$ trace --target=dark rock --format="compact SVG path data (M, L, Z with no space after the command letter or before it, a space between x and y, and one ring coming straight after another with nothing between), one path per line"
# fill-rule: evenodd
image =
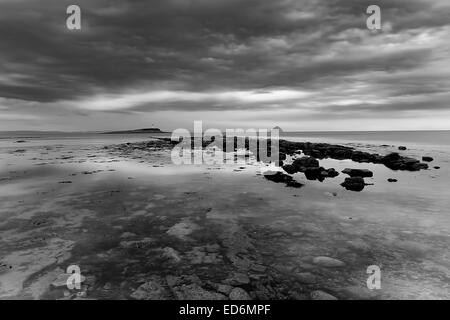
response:
M294 181L290 181L286 183L286 186L289 187L296 188L300 188L304 186L305 185L297 181L293 180Z
M366 185L363 178L361 177L351 177L349 178L345 178L345 181L340 185L342 186L348 190L355 191L362 191Z
M319 167L319 161L316 159L312 157L300 157L302 158L295 159L292 164L297 170L298 171L303 172L307 169L305 168L312 168Z
M284 171L288 173L289 174L293 174L297 172L296 167L290 164L287 164L282 167Z
M278 183L286 183L293 180L293 178L292 177L281 172L279 172L273 173L271 172L263 175L268 180Z
M339 171L338 173L334 168L331 168L327 170L328 176L328 177L333 178L338 176L339 175Z
M342 173L347 174L351 177L373 177L373 172L367 169L355 169L347 168L343 170Z
M406 150L408 149L404 146L399 146L398 149L401 150Z
M326 176L327 174L327 173L323 167L318 167L312 168L314 167L309 167L305 169L304 173L307 179L310 180L316 180L323 181L325 177L322 175L325 171Z
M395 182L399 181L396 179L390 178L386 180L388 180L388 182Z
M304 185L299 182L295 181L292 177L281 172L278 172L274 173L270 172L271 173L265 173L264 176L267 180L278 183L285 183L287 187L299 188L303 186Z
M423 156L422 159L422 161L428 162L432 162L434 159L431 157L427 156Z
M438 166L434 166L434 169L440 169L440 167Z
M391 153L382 158L382 162L385 166L393 170L399 170L418 171L422 169L427 169L429 165L420 162L419 160L407 157L403 157L401 156L397 153Z

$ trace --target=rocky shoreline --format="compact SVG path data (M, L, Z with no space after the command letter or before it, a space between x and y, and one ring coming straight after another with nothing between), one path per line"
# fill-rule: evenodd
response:
M171 163L170 152L177 143L167 139L154 139L147 141L81 148L44 146L19 152L12 147L7 155L11 165L9 177L0 177L3 187L19 186L21 182L36 185L24 203L22 195L3 199L3 212L9 212L0 228L4 240L0 248L0 294L1 298L50 299L217 299L245 300L296 299L346 299L353 298L378 299L378 295L365 289L365 273L360 280L359 273L379 258L395 267L415 258L413 254L423 248L413 238L416 234L401 234L401 247L392 253L385 243L378 240L386 237L385 228L375 229L373 224L366 224L357 211L375 194L354 195L337 192L332 184L302 188L306 182L296 179L303 174L307 180L324 181L338 177L344 188L360 192L379 171L341 166L331 169L330 159L361 155L360 151L346 146L280 141L280 161L276 171L259 174L258 169L274 167L259 162L247 146L249 164L232 166L208 165L193 171L175 168ZM363 158L378 159L383 166L390 160L409 164L397 170L408 171L425 168L420 161L403 156L379 155L364 152ZM81 290L69 291L65 285L67 265L80 265L82 274ZM27 157L27 171L15 165L14 160ZM295 189L280 189L273 182ZM206 149L212 141L205 141L203 145ZM369 227L366 235L358 233ZM415 271L421 266L414 264Z
M265 178L276 183L283 183L288 187L299 188L304 185L296 180L291 176L297 173L303 173L307 180L314 180L323 181L327 178L335 178L341 174L333 168L325 168L319 165L321 159L348 160L359 163L381 164L394 171L417 171L429 169L429 165L417 159L401 155L397 152L393 152L383 155L356 150L355 148L340 145L324 143L298 142L279 140L279 159L278 164L284 171L268 172L264 174ZM347 168L341 172L350 176L340 185L346 189L353 191L362 191L367 184L363 179L367 177L373 177L373 172L367 169L359 169ZM171 148L181 141L174 141L169 138L156 137L154 141L122 145L115 147L125 153L138 149L147 149L154 150L160 148ZM256 160L261 162L259 155L264 153L270 156L271 141L267 140L267 144L260 141L256 144L250 142L249 138L245 138L243 142L246 150L256 155ZM236 153L238 145L238 137L224 137L223 140L203 139L201 143L203 149L213 146L225 149L231 143ZM431 162L434 158L427 156L423 156L422 161ZM191 147L194 148L194 138L191 138ZM400 145L399 150L403 151L407 148ZM287 164L288 155L292 160ZM388 182L396 182L394 178Z

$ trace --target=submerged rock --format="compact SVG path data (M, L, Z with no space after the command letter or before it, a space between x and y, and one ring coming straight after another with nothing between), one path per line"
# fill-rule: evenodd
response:
M228 284L235 285L245 285L250 283L250 281L249 277L245 274L237 272L236 272L231 277L224 281Z
M389 182L395 182L399 181L396 179L390 178L386 180Z
M312 300L338 300L337 298L332 295L320 290L316 290L312 292L311 293L310 295Z
M304 272L300 273L297 273L295 276L298 281L305 284L313 284L317 282L317 277L311 273L309 272Z
M432 162L434 159L431 157L427 156L423 156L422 159L422 161L428 162Z
M408 149L404 146L399 146L398 149L401 150L406 150Z
M52 281L51 285L56 288L61 287L67 287L67 280L73 275L64 272L60 274ZM80 283L83 283L86 279L83 275L80 275Z
M164 300L170 298L170 293L168 289L162 284L162 280L158 277L154 277L153 279L146 282L140 286L130 295L132 299L143 300Z
M177 300L226 300L227 297L220 293L209 291L203 288L197 284L193 283L194 284L183 285L176 287L172 288L174 294Z
M313 263L324 267L341 267L345 266L345 263L339 260L332 258L324 256L318 256L320 257L316 257L313 259Z
M238 287L233 289L232 290L229 295L229 298L232 300L252 300L248 293L243 289Z

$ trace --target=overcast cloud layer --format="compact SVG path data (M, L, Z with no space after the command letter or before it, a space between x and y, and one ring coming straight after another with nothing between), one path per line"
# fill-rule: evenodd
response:
M191 128L193 120L203 120L206 126L222 128L280 126L286 130L357 130L450 129L450 2L446 0L307 0L303 1L279 0L109 0L0 0L0 130L95 130L149 127L152 123L166 130L182 127ZM371 4L378 4L382 10L382 31L369 31L366 27L366 8ZM76 3L82 8L82 30L72 31L66 28L66 7Z

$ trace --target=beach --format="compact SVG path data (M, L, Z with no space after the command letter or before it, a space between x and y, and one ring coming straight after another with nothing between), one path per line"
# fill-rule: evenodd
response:
M168 141L145 135L103 135L97 134L40 136L23 134L3 136L0 143L0 299L290 299L450 299L450 224L448 191L450 186L450 147L447 133L421 141L406 133L407 140L377 136L373 138L326 134L313 136L285 133L282 138L288 141L336 143L363 152L376 153L383 156L393 152L411 158L433 157L426 170L391 170L385 164L319 157L320 167L336 169L338 177L311 180L301 171L291 175L302 187L291 187L265 179L262 169L268 166L249 156L247 164L199 165L173 165L170 154L172 146ZM346 168L371 170L373 177L365 178L366 186L359 193L340 186L349 176L341 172ZM78 265L81 275L81 289L69 290L66 285L67 266ZM367 267L377 265L381 271L381 289L369 290ZM288 156L291 160L304 155Z

